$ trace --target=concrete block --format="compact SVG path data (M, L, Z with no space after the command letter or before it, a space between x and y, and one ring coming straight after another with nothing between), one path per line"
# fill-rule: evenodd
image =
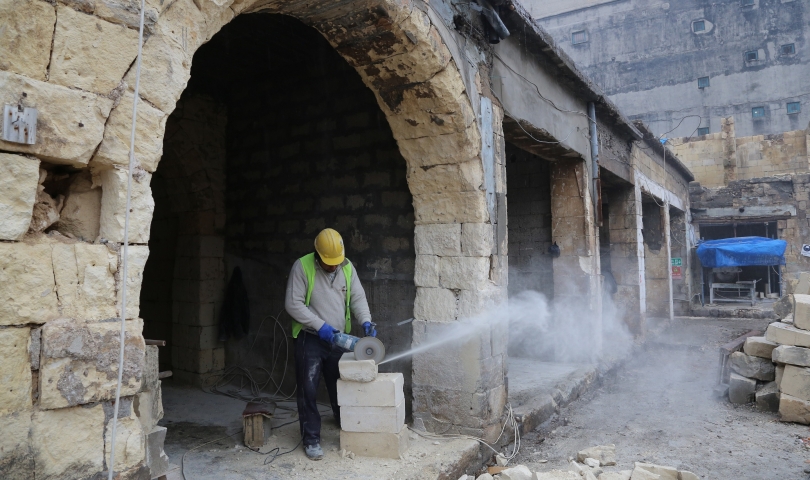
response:
M793 314L795 327L806 330L810 330L810 295L794 294L792 296L794 303L794 309Z
M405 401L397 406L391 407L350 407L340 406L341 418L341 428L346 431L355 432L392 433L399 433L403 427L405 420Z
M615 450L615 444L610 444L608 445L591 447L580 451L577 454L577 461L583 463L586 458L592 458L599 461L601 466L611 466L616 465Z
M340 448L344 450L352 452L359 456L399 459L408 450L408 429L404 428L398 433L372 433L350 432L343 430L340 431Z
M771 360L764 358L751 356L741 352L733 352L730 357L730 365L732 370L742 376L759 380L768 381L773 381L775 377L775 367Z
M766 332L766 340L782 345L788 345L806 347L810 347L810 331L799 329L787 324L780 322L774 322L769 325Z
M747 378L731 372L729 383L729 399L732 403L743 404L750 402L755 394L756 388L756 380Z
M165 439L167 427L156 427L146 435L146 456L145 461L150 473L150 478L157 478L167 473L169 466L169 459L164 450Z
M0 329L0 359L2 359L2 367L0 371L0 415L11 413L23 410L30 410L32 403L31 395L32 379L29 350L30 328L26 327Z
M810 349L787 345L781 345L773 350L771 358L774 363L787 364L806 367L810 367Z
M773 350L778 346L776 343L768 341L764 336L760 337L748 337L745 342L743 349L744 353L751 356L769 359L771 359Z
M776 381L767 384L757 391L755 397L757 408L764 411L777 412L779 408L779 393Z
M786 365L785 370L780 385L780 391L793 397L803 400L810 401L810 368L794 366L795 365Z
M373 360L356 360L354 352L348 352L343 354L338 363L341 380L355 382L372 382L378 376L378 367Z
M783 393L780 395L779 406L779 413L782 421L799 423L807 425L810 424L810 402L808 401L793 397L790 395Z
M395 407L404 403L404 394L403 390L404 378L401 373L379 373L374 381L365 383L357 382L349 382L342 380L337 381L338 404L342 407L379 407L386 406Z
M635 468L638 469L640 468L646 471L659 476L661 480L679 480L678 470L672 467L658 465L646 463L636 462L635 464Z
M29 245L22 243L0 243L0 298L4 298L0 305L0 325L20 325L32 323L40 324L55 318L59 315L51 254L52 250L51 245Z
M19 155L0 153L0 240L20 240L28 230L31 220L39 183L39 160ZM0 12L4 8L0 6Z

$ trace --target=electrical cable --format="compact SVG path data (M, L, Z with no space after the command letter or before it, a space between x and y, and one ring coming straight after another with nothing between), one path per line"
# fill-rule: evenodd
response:
M136 66L131 128L126 195L126 202L122 259L121 294L119 350L118 369L111 433L111 446L108 467L108 480L112 480L115 467L115 452L117 423L120 404L124 361L127 308L128 256L128 248L131 200L132 181L135 158L134 154L140 78L143 46L145 0L140 1L140 14L138 44L138 50L136 60Z

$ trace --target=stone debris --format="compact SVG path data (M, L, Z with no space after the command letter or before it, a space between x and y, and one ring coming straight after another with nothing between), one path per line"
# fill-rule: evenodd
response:
M502 471L497 477L501 480L533 480L533 474L529 468L523 465L519 465L507 469Z
M596 468L600 466L600 461L589 457L583 460L584 464L591 468Z
M611 466L616 465L615 454L615 445L609 444L610 445L597 446L579 451L577 455L577 462L586 463L584 459L591 458L597 460L601 466Z
M578 452L578 458L582 458L582 464L569 457L569 471L555 470L543 472L533 472L524 465L513 466L493 476L481 475L476 480L574 480L698 480L698 476L691 472L673 467L635 461L633 470L625 470L604 472L599 468L591 468L591 465L597 465L600 461L589 456L585 452L604 457L612 466L616 466L615 453L615 446L611 445L594 447ZM472 476L462 476L459 480L465 479L472 480Z
M635 465L635 469L642 469L648 472L659 476L663 480L679 480L679 474L678 470L672 467L655 465L655 464L636 462Z

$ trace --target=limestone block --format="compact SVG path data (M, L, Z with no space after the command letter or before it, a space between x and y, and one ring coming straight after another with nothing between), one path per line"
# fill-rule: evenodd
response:
M729 383L729 399L732 403L739 404L744 404L750 402L754 395L756 388L756 380L747 378L731 372Z
M0 153L0 240L20 240L28 230L37 196L39 173L39 160L23 156Z
M810 295L810 272L801 272L799 275L799 280L794 289L793 293L796 294L806 295Z
M404 425L405 419L405 401L396 406L388 406L382 407L370 406L358 407L340 406L341 418L341 428L346 431L355 432L400 433Z
M85 320L102 320L117 316L115 274L118 268L117 256L106 245L77 244L54 244L52 254L55 281L61 308L62 316Z
M380 373L374 381L365 383L340 380L337 381L338 404L342 407L394 407L404 404L404 393L403 389L404 379L402 373Z
M480 133L475 123L463 131L444 135L440 135L409 139L399 139L397 143L403 156L408 162L408 166L421 167L428 167L436 165L462 163L473 160L478 157L481 147ZM471 222L475 224L484 222Z
M416 225L443 223L447 224L458 223L483 223L489 220L489 215L484 192L475 191L467 192L453 192L426 194L414 194L413 199L415 214L415 221Z
M449 289L476 290L485 286L489 279L490 265L490 257L442 257L440 260L440 286Z
M461 224L450 224L437 224L417 225L414 229L416 255L461 256Z
M408 429L404 428L398 433L377 433L340 431L340 449L352 452L360 456L399 459L408 450Z
M113 105L113 100L93 94L31 79L23 76L0 70L0 104L20 105L24 107L38 108L37 137L36 143L32 145L0 141L0 150L33 154L42 159L55 163L81 167L87 165L93 152L102 140L105 122Z
M49 82L103 94L107 94L117 86L137 55L138 47L138 32L125 26L108 22L94 16L79 12L67 6L58 4L56 26L49 70Z
M456 319L457 305L455 294L451 290L440 288L428 288L418 287L414 305L414 318L418 320L423 320L433 322L451 322Z
M779 403L779 413L782 421L799 423L807 425L810 424L810 401L808 401L793 397L789 394L781 393Z
M780 391L793 397L805 400L810 401L810 368L794 366L795 365L785 365L785 370L780 383Z
M745 342L743 349L744 353L750 356L758 357L767 359L771 359L773 350L777 347L777 344L769 341L762 337L748 337Z
M810 295L795 294L791 296L793 298L794 306L793 316L794 320L793 324L797 328L806 330L810 330Z
M97 186L93 186L90 171L85 170L77 174L71 176L71 183L65 196L64 205L60 213L60 217L55 228L62 234L73 237L81 241L92 242L98 239L102 190Z
M774 322L769 325L766 332L766 340L782 345L788 345L804 347L810 347L810 331L802 330L781 322Z
M34 413L31 432L31 444L34 454L37 479L60 480L67 478L85 478L90 477L102 471L104 463L104 431L105 415L102 405L96 405L90 408L76 407L53 410L39 410ZM69 434L58 435L54 432L69 432Z
M699 477L695 474L691 472L683 470L682 470L680 471L679 472L679 480L700 480L700 477Z
M127 171L114 168L100 172L99 177L102 188L102 196L100 226L100 236L104 239L121 244L124 239L124 231L127 189ZM150 186L151 174L145 174L133 178L131 194L129 242L144 244L148 243L150 229L154 205Z
M133 405L135 413L139 420L142 426L144 431L151 431L156 427L159 420L163 418L164 412L162 402L162 392L159 381L155 389L148 390L144 390L134 396Z
M118 419L115 435L115 447L114 470L119 471L126 470L144 461L146 456L145 437L141 424L133 412L128 416ZM111 451L112 429L112 418L106 425L104 436L104 451L107 456Z
M580 480L582 477L577 473L570 471L554 470L544 472L534 472L535 480Z
M784 375L785 366L784 364L780 364L776 366L775 379L776 382L781 392L781 382Z
M806 348L798 347L787 345L780 345L772 351L772 361L781 364L788 364L806 367L810 367L810 349Z
M356 360L354 352L348 352L343 354L338 364L341 379L345 381L364 382L371 382L378 376L378 365L372 360Z
M31 424L32 410L28 409L5 415L0 414L0 425L2 425L2 435L0 435L0 477L9 480L27 480L35 477L34 470L34 465L29 436Z
M661 475L655 474L637 466L634 469L631 476L631 480L657 480L662 479Z
M777 412L779 408L779 393L777 384L775 381L767 384L757 391L755 397L757 408L764 411Z
M0 415L11 413L23 410L30 410L32 403L32 380L29 350L30 327L10 328L0 329L0 359L2 359L2 368L0 368Z
M128 167L129 158L132 111L134 96L133 92L127 92L122 98L119 104L112 111L106 126L102 142L96 154L91 161L91 165L102 165L108 167L116 165ZM154 172L163 153L163 139L167 117L165 113L143 101L139 101L137 114L135 156L142 168L149 172Z
M783 319L789 315L793 313L793 302L792 295L783 295L774 305L774 312L778 318Z
M416 167L409 167L407 175L409 188L412 194L423 194L447 192L453 192L474 191L479 189L483 183L483 169L479 158L458 164L438 165L430 168Z
M120 324L115 321L88 323L64 319L48 322L42 329L42 358L40 370L40 407L50 409L108 400L114 397L117 380ZM143 323L141 319L126 321L125 356L121 396L133 395L140 390L143 367L145 346L142 334Z
M616 472L605 472L598 476L598 480L630 480L632 475L632 471L628 470Z
M439 275L440 257L432 255L416 255L414 283L416 287L439 287Z
M608 445L598 446L592 447L582 450L577 453L577 461L583 463L586 458L592 458L599 461L601 466L611 466L616 465L615 446L613 443Z
M741 352L733 352L730 356L730 365L732 370L742 376L759 380L768 381L773 381L775 377L775 371L774 366L770 359L751 356Z
M0 5L0 16L3 20L3 28L0 32L0 52L4 52L0 59L0 70L9 71L39 80L46 80L47 67L49 62L53 29L56 18L55 10L53 6L44 1L36 0L1 0Z
M32 245L21 243L0 243L0 290L3 300L0 304L0 325L18 325L32 323L44 323L58 316L57 297L55 287L50 245Z
M467 223L462 225L462 236L461 240L462 246L462 253L464 256L477 257L488 257L493 254L494 238L494 234L493 225L484 223L478 224Z
M500 472L500 480L533 480L533 474L529 468L524 465L518 465L507 469Z
M159 373L159 356L158 347L155 345L145 345L145 356L142 381L142 390L154 390L160 388Z
M167 427L156 427L146 435L146 464L149 469L150 478L157 478L169 471L169 460L164 450L164 446Z
M147 245L130 245L128 248L127 283L126 281L127 293L127 307L126 318L129 319L137 318L140 310L140 294L143 278L143 271L149 255L149 249ZM119 265L122 265L123 248L120 250ZM117 289L120 293L121 289L120 280Z

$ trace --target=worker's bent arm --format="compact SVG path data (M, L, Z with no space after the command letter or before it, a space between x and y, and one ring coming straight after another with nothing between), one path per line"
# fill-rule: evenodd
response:
M286 291L285 308L292 318L302 324L304 327L317 331L323 326L325 322L317 316L311 312L305 304L307 289L307 280L299 259L294 264L290 273Z
M371 322L372 320L365 292L357 275L356 268L352 268L352 278L351 291L350 306L353 316L361 326L364 322Z

